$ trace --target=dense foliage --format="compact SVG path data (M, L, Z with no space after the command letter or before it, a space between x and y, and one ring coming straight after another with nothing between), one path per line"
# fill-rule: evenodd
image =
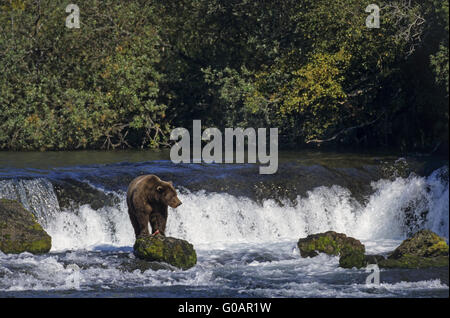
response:
M135 0L129 1L57 0L2 0L0 6L0 149L41 150L95 148L155 148L168 145L169 129L180 126L190 128L193 119L201 119L203 127L280 127L280 146L291 147L334 145L393 148L403 150L433 151L439 147L448 149L448 2L441 0L379 0L381 28L367 28L365 7L374 1L348 0L294 0L272 1L238 0ZM80 28L67 29L65 8L71 2L80 7Z

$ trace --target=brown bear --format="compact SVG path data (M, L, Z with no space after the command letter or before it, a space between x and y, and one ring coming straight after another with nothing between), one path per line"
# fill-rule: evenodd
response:
M150 223L152 230L152 235L160 234L165 235L165 231L168 212L168 206L175 208L182 204L178 197L172 182L167 182L160 180L160 178L154 175L144 175L136 178L130 183L127 192L127 199L128 211L131 222L134 229L136 238L140 237L149 236L148 223Z

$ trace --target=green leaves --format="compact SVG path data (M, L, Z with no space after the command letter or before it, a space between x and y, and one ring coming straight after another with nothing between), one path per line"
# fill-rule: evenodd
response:
M5 29L0 36L0 67L3 71L0 81L2 92L0 96L0 149L40 150L94 148L156 147L167 140L168 127L165 117L166 106L158 102L160 81L163 76L155 69L160 60L159 35L149 18L152 14L152 6L142 7L138 0L119 5L112 1L93 2L89 1L78 1L81 13L81 29L66 29L64 23L66 1L40 1L39 9L31 0L22 2L24 9L12 16L1 12L0 23Z
M79 0L81 29L65 28L67 0L12 0L0 4L0 149L17 149L142 148L167 146L169 127L190 127L193 119L200 119L208 127L280 127L280 145L303 145L314 139L328 139L352 145L390 146L405 149L428 149L447 138L448 129L448 1L438 0L412 1L381 1L381 28L369 29L365 26L367 0L287 0L279 2L244 0L204 0L152 1L136 0L124 2ZM340 138L328 138L338 134Z

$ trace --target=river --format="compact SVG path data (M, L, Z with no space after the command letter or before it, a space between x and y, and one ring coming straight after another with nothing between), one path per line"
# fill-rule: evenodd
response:
M278 172L273 175L260 175L256 164L174 164L169 160L168 152L134 151L103 152L99 151L33 153L0 152L0 197L18 200L33 213L52 238L52 248L49 253L37 256L27 253L16 255L0 254L0 297L449 297L448 269L400 269L380 270L380 285L366 284L367 272L363 269L339 269L337 257L322 255L312 258L301 258L296 244L299 239L310 234L332 230L360 239L366 245L366 252L386 254L397 246L410 234L422 228L431 229L448 240L449 198L448 161L431 157L413 156L404 158L394 155L323 152L315 151L280 152ZM198 264L187 271L176 270L163 264L150 264L136 259L133 254L134 234L126 209L125 194L127 186L132 179L140 174L155 174L164 180L173 182L183 204L175 210L170 207L166 235L189 240L197 250Z

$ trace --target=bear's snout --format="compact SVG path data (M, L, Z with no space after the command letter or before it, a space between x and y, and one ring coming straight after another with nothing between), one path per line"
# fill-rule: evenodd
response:
M173 198L170 202L169 204L171 206L169 207L176 208L182 204L182 202L177 198Z

